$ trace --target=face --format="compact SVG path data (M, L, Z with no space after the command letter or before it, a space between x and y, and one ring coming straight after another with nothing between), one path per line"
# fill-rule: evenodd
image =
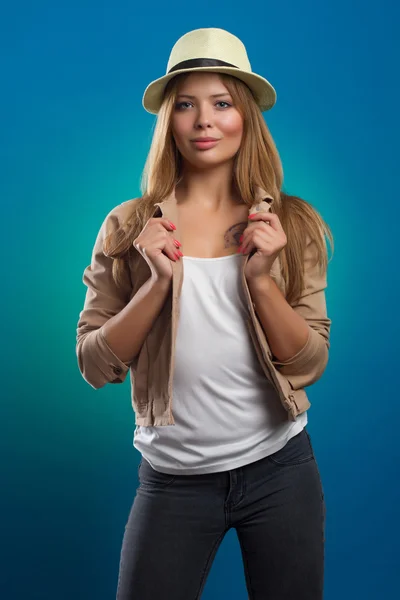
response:
M233 100L218 74L210 73L192 73L179 86L172 118L172 132L178 149L185 160L195 167L200 168L212 167L232 161L240 146L243 132L243 119L234 104ZM205 139L213 137L213 141L200 141Z

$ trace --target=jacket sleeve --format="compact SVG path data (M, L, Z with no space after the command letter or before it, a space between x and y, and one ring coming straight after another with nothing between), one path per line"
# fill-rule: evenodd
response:
M305 259L304 289L300 298L292 307L297 312L305 319L309 326L309 335L305 346L295 355L285 361L279 361L273 358L274 365L289 381L293 389L300 389L311 385L321 377L327 365L330 343L330 333L331 321L327 315L327 311L325 291L327 287L327 275L316 262L316 243L308 239L305 252Z
M103 334L103 325L112 317L122 310L129 301L131 289L130 282L126 276L121 287L116 285L112 276L112 259L103 254L103 243L106 236L112 229L118 227L118 219L114 210L108 214L99 231L94 246L90 265L85 268L83 275L83 282L87 288L83 309L80 313L77 326L76 351L79 369L83 377L93 388L98 389L102 387L107 383L123 383L129 370L129 363L122 362L113 352L107 343Z

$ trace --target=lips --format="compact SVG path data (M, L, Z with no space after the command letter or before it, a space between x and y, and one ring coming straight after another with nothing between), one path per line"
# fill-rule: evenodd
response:
M194 142L211 142L218 141L218 139L216 138L207 137L205 138L198 138L191 140Z
M217 139L204 138L196 140L192 140L192 142L196 149L204 151L210 149L214 147L218 144L219 140Z

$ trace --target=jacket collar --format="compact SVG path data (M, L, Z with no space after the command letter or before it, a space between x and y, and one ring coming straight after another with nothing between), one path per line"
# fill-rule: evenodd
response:
M179 240L180 230L177 209L177 202L174 187L170 195L161 202L155 204L154 216L161 212L162 216L175 224L174 236ZM273 197L261 188L256 188L254 202L249 209L249 215L255 212L269 212L273 203ZM178 298L181 288L183 280L183 265L182 261L177 261L172 263L173 273L173 298ZM278 269L278 258L273 264L271 270L271 275L274 276ZM244 268L250 256L243 256L242 269L242 275L244 279Z
M256 188L254 201L253 205L249 209L249 215L255 212L269 212L274 202L273 197L260 187ZM171 193L162 201L154 205L160 208L162 214L172 221L176 220L177 210L177 202L175 192L175 186Z

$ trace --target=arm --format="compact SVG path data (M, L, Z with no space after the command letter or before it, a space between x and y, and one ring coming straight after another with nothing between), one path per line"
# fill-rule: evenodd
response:
M315 265L315 246L310 240L306 246L305 259L305 287L300 298L294 306L289 305L278 287L270 276L265 277L263 281L249 286L256 310L273 355L273 363L280 372L288 378L294 389L299 389L310 385L320 378L326 367L328 360L330 326L331 322L327 316L325 290L327 286L326 273L321 273L319 265Z
M129 363L136 357L156 318L159 314L164 304L171 286L171 280L166 280L149 278L142 286L134 296L126 307L103 325L103 333L108 344L115 354L119 356L122 361Z
M116 286L112 276L112 259L103 254L103 242L110 227L118 227L116 213L110 213L104 222L98 234L92 254L91 264L84 270L83 281L87 287L83 310L80 314L77 329L77 337L76 350L79 368L85 380L97 390L107 383L120 383L124 381L129 370L129 366L139 351L147 334L163 305L169 291L169 283L159 280L149 279L130 301L131 283L128 275L120 286Z
M263 280L255 284L249 283L249 287L256 310L264 331L267 337L270 348L275 358L281 362L287 361L299 353L302 348L306 345L309 334L309 327L305 319L290 306L275 282L268 274Z

